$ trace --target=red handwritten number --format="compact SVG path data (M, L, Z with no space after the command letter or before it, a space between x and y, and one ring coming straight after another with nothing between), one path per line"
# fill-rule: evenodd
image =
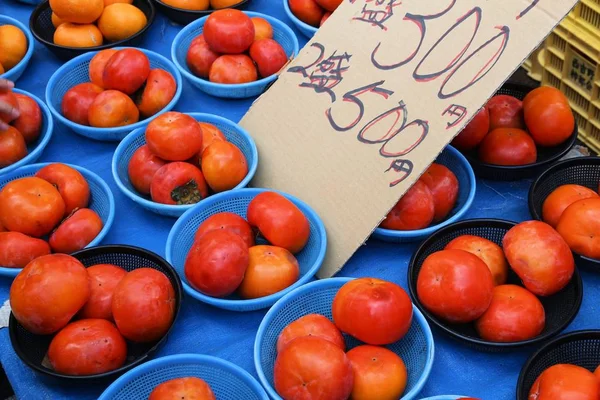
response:
M452 9L455 5L457 0L451 0L451 3L439 13L428 15L420 15L408 13L405 14L404 20L415 23L419 29L421 34L417 45L413 53L406 59L392 64L384 64L377 60L377 55L381 45L381 42L375 47L371 55L372 64L377 68L381 70L391 70L399 68L411 62L416 57L422 46L427 32L426 25L426 20L434 20L444 15Z
M299 73L306 77L310 77L306 70L308 70L317 64L322 61L325 52L325 48L321 43L315 42L309 46L319 49L319 55L314 62L306 66L295 66L288 68L287 72Z
M468 50L478 33L481 22L482 9L478 7L475 7L460 18L457 21L450 29L443 34L422 59L413 72L413 77L418 81L429 81L437 78L450 70L455 66ZM424 63L428 60L430 56L438 47L453 31L459 27L473 15L475 19L475 28L471 37L462 49L450 63L450 64L437 72L422 74L419 71ZM448 51L448 49L444 49L444 53Z
M500 32L482 45L474 51L457 66L446 78L440 88L437 96L441 99L445 99L453 97L463 92L471 87L488 74L501 57L507 47L510 35L510 31L509 27L505 26L499 28ZM467 84L449 93L444 92L446 85L450 82L457 72L475 56L497 40L501 40L501 42L498 50L476 74Z
M332 127L336 130L341 132L350 130L356 126L362 119L364 115L365 105L359 97L370 92L381 96L386 99L395 92L380 87L385 81L384 80L355 89L348 92L343 96L343 102L349 102L356 105L358 108L358 113L356 118L348 126L340 126L335 120L332 114L332 110L331 106L326 112L326 115Z

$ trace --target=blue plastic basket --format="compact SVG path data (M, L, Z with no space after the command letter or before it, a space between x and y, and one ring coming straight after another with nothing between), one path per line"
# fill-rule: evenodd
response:
M352 280L351 278L331 278L310 283L289 293L275 304L266 314L259 327L254 346L254 362L260 380L273 400L282 400L274 389L273 376L273 370L277 354L276 345L279 335L287 325L303 316L314 313L323 315L332 320L331 306L334 298L340 288L346 283ZM401 400L414 400L427 381L433 364L434 354L434 346L433 337L429 326L423 316L417 308L413 305L413 322L406 336L399 341L386 347L401 357L407 367L408 377L407 387ZM344 334L347 347L350 349L362 343L351 337Z
M196 205L167 205L154 202L148 197L137 192L130 182L128 172L129 161L137 149L146 143L145 138L145 129L141 128L130 133L118 146L113 156L112 163L112 171L116 184L123 193L132 200L148 210L161 215L172 217L178 217ZM229 141L237 146L245 156L248 166L248 175L233 190L246 187L255 174L258 164L258 152L253 139L246 131L237 124L224 118L210 114L198 113L188 113L198 121L211 123L220 129Z
M260 95L269 85L277 79L277 74L250 83L240 84L224 84L214 83L196 76L189 70L186 60L188 50L193 39L202 34L204 25L208 17L204 17L195 21L188 25L179 32L172 43L171 56L176 66L189 81L193 85L202 91L210 95L223 98L246 98ZM273 27L273 37L284 49L289 59L298 55L299 48L299 44L296 36L292 30L285 24L277 19L264 14L253 12L244 12L251 17L260 17L266 19Z
M66 164L80 172L87 181L90 189L90 201L88 207L96 212L103 221L103 228L93 241L86 246L87 248L99 245L102 240L111 228L114 219L115 211L115 203L113 195L110 189L103 179L94 173L84 168L74 165ZM0 190L8 183L16 179L34 176L41 168L54 163L39 163L22 167L10 173L0 177ZM0 276L14 277L23 269L17 268L12 268L0 267Z
M327 245L327 240L325 228L319 216L306 204L293 196L279 192L294 203L306 216L310 225L310 236L308 242L303 250L294 256L298 259L300 270L300 276L297 282L291 286L277 293L262 298L245 300L233 295L227 298L216 298L205 295L191 287L187 282L184 271L185 260L194 240L195 233L200 224L212 215L222 212L231 212L246 218L246 214L249 203L259 194L270 190L264 189L242 189L234 191L225 192L210 197L185 213L175 224L169 234L166 245L166 258L180 275L185 290L191 297L216 307L234 311L242 312L268 308L287 293L311 281L323 262Z
M456 205L446 220L423 229L410 231L399 231L380 228L376 228L372 235L375 238L386 242L405 243L419 241L429 236L436 231L459 220L468 211L472 204L476 193L476 179L472 168L465 157L457 150L451 146L447 146L444 150L438 157L435 162L443 165L450 169L456 176L459 182L459 191Z
M22 159L13 164L3 168L0 168L0 176L5 174L25 165L35 162L40 156L52 137L54 126L52 115L46 105L42 101L42 100L30 93L17 89L13 89L13 92L29 96L30 97L37 102L41 109L43 121L39 137L34 143L29 144L27 148L28 154Z
M89 63L98 52L89 52L77 57L66 63L51 76L47 86L45 95L47 104L56 119L78 134L93 139L101 141L120 141L130 132L136 129L144 127L152 120L161 114L172 109L178 101L181 95L183 84L181 75L170 60L157 53L144 49L139 49L147 55L152 69L159 68L166 70L174 77L177 87L175 95L168 105L155 115L131 125L113 128L97 128L78 124L69 120L62 115L61 108L62 99L67 91L78 84L89 82ZM117 50L124 48L120 46Z
M227 361L211 356L192 354L181 354L168 356L152 360L129 371L112 383L102 394L98 400L130 400L147 399L154 388L160 384L170 380L185 377L197 377L207 382L218 400L268 400L266 393L257 381L247 372L241 368Z
M25 4L36 5L37 5L43 1L44 0L16 0L18 1Z
M34 50L34 39L32 34L28 28L23 24L17 20L10 17L4 15L0 15L0 26L5 25L13 25L18 27L22 31L23 31L27 39L28 44L28 48L26 53L22 60L18 64L8 71L7 70L4 74L0 74L0 78L9 80L14 82L18 80L21 76L25 70L33 54Z
M288 17L299 31L308 38L311 39L317 32L318 28L314 27L302 21L295 16L291 10L289 4L289 0L282 0L285 11Z

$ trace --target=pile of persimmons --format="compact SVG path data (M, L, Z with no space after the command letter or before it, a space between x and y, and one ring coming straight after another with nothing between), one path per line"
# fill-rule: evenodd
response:
M185 205L194 204L209 196L209 188L215 193L233 189L245 178L248 172L247 160L241 150L234 144L228 141L223 133L214 125L197 121L189 115L177 112L168 112L159 116L148 125L145 132L146 144L137 149L130 159L128 166L128 173L130 181L136 190L143 195L149 195L154 202L171 205Z
M247 211L247 220L234 213L222 212L211 216L200 225L195 235L194 242L185 260L185 276L190 285L204 294L213 297L225 297L235 293L244 299L254 299L274 294L294 284L298 279L300 272L298 261L294 255L298 253L305 247L310 235L310 225L305 215L295 204L280 194L273 192L265 192L258 195L249 203ZM254 229L269 243L256 245Z
M99 46L106 42L114 42L126 39L141 31L148 23L146 16L139 8L132 5L133 0L50 0L50 7L52 11L52 23L56 29L53 40L56 45L79 48L86 48Z
M372 278L361 278L349 282L342 286L334 297L331 308L333 321L320 314L308 314L292 322L282 330L277 341L277 356L274 367L274 382L277 393L285 400L297 399L297 393L305 393L304 398L335 399L400 399L406 388L408 372L404 362L397 354L383 346L390 345L402 339L410 330L413 314L413 307L409 297L403 289L394 283ZM342 332L351 336L363 343L348 351Z
M203 33L193 40L188 51L186 61L193 74L214 83L229 84L239 84L252 82L276 74L288 61L287 54L281 45L273 39L273 29L269 22L262 18L251 18L243 12L233 9L214 11L207 19L203 28Z
M295 16L303 22L309 25L316 27L321 27L329 17L337 8L342 2L342 0L289 0L289 5L290 9Z
M156 114L169 104L175 95L177 88L176 80L169 72L159 68L151 69L149 58L141 51L133 48L119 50L110 49L101 51L94 56L89 65L89 71L90 83L83 83L75 86L66 92L62 100L61 108L64 117L77 124L101 128L109 128L130 125Z
M150 268L139 268L128 272L117 265L107 264L94 265L87 268L74 257L63 254L51 254L34 259L17 276L10 287L10 304L14 316L25 329L34 334L41 335L55 334L50 343L47 355L49 363L56 372L68 375L93 375L112 371L124 365L127 358L127 340L132 343L151 343L160 340L168 331L174 320L176 308L175 292L169 279L160 271Z
M488 164L504 166L517 166L535 163L538 158L538 151L537 146L546 147L558 146L568 140L573 134L575 127L575 120L567 98L560 90L552 87L540 87L529 92L523 101L509 95L499 95L492 97L458 136L452 141L452 145L462 151L476 151L480 161Z
M91 195L88 183L81 173L67 165L55 163L41 168L34 176L16 179L6 184L0 191L0 266L10 268L23 268L32 260L51 253L72 253L82 249L95 239L103 227L103 222L96 212L88 207Z

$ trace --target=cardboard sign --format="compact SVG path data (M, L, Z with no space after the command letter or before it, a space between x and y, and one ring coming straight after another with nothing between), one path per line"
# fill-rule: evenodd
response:
M435 159L442 150L576 3L576 0L346 0L281 75L271 89L257 100L240 123L256 140L260 155L259 167L253 185L277 189L294 195L308 203L322 218L327 228L328 248L326 259L318 275L322 278L333 276L365 241L399 199Z

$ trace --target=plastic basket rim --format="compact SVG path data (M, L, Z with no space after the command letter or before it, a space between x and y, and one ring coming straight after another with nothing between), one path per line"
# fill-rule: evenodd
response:
M307 292L316 289L334 287L340 287L349 282L360 278L344 277L334 277L315 281L300 287L286 294L273 305L267 312L260 323L255 339L253 352L255 368L261 383L272 399L281 400L281 398L270 384L262 368L261 361L261 344L268 326L271 322L276 314L291 300L301 296ZM431 329L426 319L419 309L413 304L413 323L416 321L421 327L426 337L427 349L427 358L423 372L413 388L408 392L403 394L400 400L406 400L413 399L421 391L429 377L433 364L435 353L435 345Z
M125 150L132 142L145 133L145 126L130 132L119 144L113 154L111 165L112 174L115 182L120 191L124 194L131 200L149 209L172 212L184 212L194 207L198 204L182 205L172 205L156 203L143 197L136 192L131 191L125 186L118 173L118 164ZM254 176L258 166L258 152L256 144L250 134L243 128L236 123L223 117L211 114L203 113L185 113L200 122L219 122L233 127L239 134L247 139L250 145L253 158L253 162L249 167L246 177L235 187L230 190L238 190L247 186ZM216 194L203 199L200 203L216 195Z
M221 308L227 308L233 305L256 307L262 308L274 301L276 301L297 289L305 286L314 276L320 268L325 257L327 246L327 237L325 227L321 219L315 211L306 203L292 195L276 190L261 188L243 188L235 191L222 192L214 195L199 203L192 208L186 211L174 224L169 233L166 244L166 258L168 262L172 264L175 236L193 215L203 208L209 207L224 197L227 198L237 195L250 194L254 196L266 192L275 192L281 194L300 208L303 213L308 214L307 218L314 221L321 239L320 241L319 252L315 261L306 274L300 276L296 282L288 287L280 291L273 294L255 299L241 299L237 300L218 298L213 297L203 294L189 285L183 277L181 277L182 284L186 293L195 299L210 305Z
M179 12L195 16L196 15L201 16L205 16L215 11L218 11L219 9L210 8L206 10L189 10L176 7L167 4L160 0L153 0L159 4L159 5L169 9L173 11ZM239 2L230 6L225 7L224 9L234 9L242 6L250 2L252 0L240 0Z
M141 0L149 6L150 10L150 15L147 19L147 23L142 29L131 36L125 39L114 42L104 43L102 45L85 48L81 48L75 47L58 45L53 42L48 41L39 36L33 27L36 21L39 17L41 13L50 7L49 0L42 0L34 9L31 13L29 20L30 29L35 39L46 46L56 49L67 50L78 52L85 52L81 55L93 52L114 48L136 39L144 35L155 21L156 14L156 10L152 0Z
M536 362L539 357L547 351L560 344L586 338L586 336L595 336L600 341L600 330L596 329L587 329L585 330L577 330L562 334L554 338L543 345L532 354L527 359L520 371L516 387L516 399L522 399L521 392L523 388L525 377L534 362Z
M194 30L199 26L203 26L209 16L207 15L192 22L184 27L174 38L171 48L171 58L177 70L187 79L191 82L201 85L207 88L218 89L226 89L235 90L256 88L274 82L278 77L278 73L272 75L268 77L259 79L253 82L238 84L228 84L214 83L198 77L187 71L185 67L180 62L177 56L177 50L182 40L189 32ZM249 11L240 11L251 17L259 17L265 19L272 25L285 32L288 36L292 38L293 46L292 54L291 58L295 58L298 54L299 50L299 43L296 35L291 28L280 20L269 15L257 12Z
M284 8L286 14L299 29L299 30L312 32L313 36L318 30L319 29L306 23L302 21L295 16L291 10L289 6L289 0L282 0Z
M24 57L14 67L0 75L0 78L10 80L13 76L15 71L26 68L34 52L34 48L35 42L34 37L30 29L21 22L13 18L6 15L0 15L0 25L5 21L9 24L17 26L24 34L26 36L28 43L28 48Z
M118 390L122 389L125 384L137 378L142 374L158 367L168 366L172 363L195 364L214 364L235 374L251 387L254 392L265 400L268 400L267 394L256 379L244 369L236 365L231 362L218 357L208 355L189 353L183 353L156 358L133 368L118 378L105 389L97 400L108 400L118 393Z
M570 166L584 165L593 160L600 167L600 157L596 156L587 156L585 157L576 157L561 161L552 165L541 173L530 186L528 194L528 203L529 211L534 220L543 221L541 215L539 215L534 205L534 201L535 193L542 181L547 179L553 174L565 168L572 167ZM573 251L573 254L585 262L592 264L600 268L600 259L596 259L585 256L582 255Z
M460 165L462 165L467 171L469 185L470 187L468 196L463 206L451 217L439 223L423 229L408 231L399 231L377 227L374 231L374 237L383 237L409 239L422 237L430 235L437 231L458 221L464 216L471 207L474 201L476 193L476 186L477 186L475 174L473 169L466 157L455 148L448 144L440 154L441 155L445 151L449 151L452 155L458 159Z
M56 372L48 368L41 367L22 356L22 351L16 348L14 344L16 340L15 323L19 323L11 310L8 328L11 346L21 361L30 368L42 374L56 378L81 382L86 381L94 381L104 379L119 374L145 363L148 358L164 344L176 323L179 316L183 299L183 292L180 278L170 263L156 253L141 247L128 245L103 245L83 249L72 254L73 257L84 255L89 252L104 251L124 251L135 252L155 259L157 263L161 264L167 268L173 276L175 281L173 288L176 293L177 305L172 324L162 338L157 341L153 347L148 350L136 360L127 365L124 365L114 370L92 375L68 375Z
M423 398L420 400L459 400L464 398L468 398L468 396L454 395L439 395L431 397Z
M56 164L63 164L75 169L81 173L85 178L93 181L100 186L103 192L107 195L108 199L109 214L107 219L104 223L103 227L99 234L83 249L72 254L76 254L92 247L97 248L99 243L103 240L112 226L115 216L115 208L116 208L114 196L108 185L100 176L88 169L83 167L67 163L55 162L45 162L26 165L10 172L8 176L2 174L1 178L7 178L14 181L14 175L22 173L36 172L47 165ZM16 277L22 270L22 268L14 268L0 267L0 276L5 276ZM13 178L9 176L13 174Z
M131 49L141 50L146 56L159 59L164 63L171 66L172 71L166 71L173 75L177 85L176 93L169 103L156 114L148 118L139 121L134 124L119 127L99 128L83 125L73 122L64 117L61 112L55 109L52 103L52 92L59 77L70 70L73 66L83 61L91 60L99 51L91 51L80 55L68 61L59 67L51 76L48 81L45 92L45 97L47 105L53 115L62 123L69 128L95 135L100 135L104 133L108 133L132 131L145 126L151 121L162 114L173 108L180 99L183 89L183 81L179 71L172 61L158 53L144 48L124 46L126 47L114 47L114 50Z
M510 226L514 227L519 223L505 219L484 218L476 218L456 222L441 229L421 243L410 258L407 271L407 279L410 297L413 302L423 314L427 320L448 335L453 338L467 344L476 346L483 348L505 350L517 350L529 346L545 342L557 336L568 327L578 314L582 303L584 290L582 278L576 265L571 281L574 282L578 290L578 294L574 304L575 312L562 324L557 328L544 334L539 335L534 338L526 340L514 342L491 342L480 338L470 337L456 332L444 322L439 320L422 305L415 291L415 284L412 278L413 272L416 267L416 261L423 251L441 236L446 233L462 227L471 225L484 226L483 224L492 224Z
M0 169L0 176L6 174L26 165L40 157L41 154L47 146L53 134L54 128L54 122L52 114L46 104L38 97L26 91L14 88L13 92L25 95L33 99L39 106L44 118L47 120L47 128L43 135L40 132L41 139L35 148L22 159L6 167Z

